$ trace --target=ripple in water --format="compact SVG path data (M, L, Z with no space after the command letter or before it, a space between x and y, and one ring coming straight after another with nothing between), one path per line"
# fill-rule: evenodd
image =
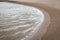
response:
M28 34L29 36L31 32L34 32L34 30L37 26L37 25L42 23L44 18L44 17L41 11L36 8L23 5L19 4L15 4L6 2L0 2L0 40L20 40L24 39L25 40L27 36L27 39L29 37Z

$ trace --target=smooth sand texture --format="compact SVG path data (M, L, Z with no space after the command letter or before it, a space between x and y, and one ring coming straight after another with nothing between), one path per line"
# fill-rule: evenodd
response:
M9 0L12 1L18 1L23 2L34 3L41 3L48 6L53 7L59 9L60 9L60 0Z

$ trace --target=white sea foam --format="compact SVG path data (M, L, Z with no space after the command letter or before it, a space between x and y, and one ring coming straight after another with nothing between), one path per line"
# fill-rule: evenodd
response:
M8 3L8 2L0 2L0 32L1 34L0 35L2 35L2 36L0 36L0 38L5 38L1 40L6 40L7 39L7 37L14 37L8 40L13 40L14 39L17 40L17 39L15 39L15 38L19 37L18 39L20 39L21 40L23 37L27 36L29 32L34 31L34 28L36 28L38 24L41 24L43 21L44 20L44 16L42 12L43 12L37 9L38 9L30 6L21 5L21 4L13 4L13 3ZM15 36L12 36L12 35L15 35ZM4 37L1 37L4 36ZM25 31L25 30L27 30ZM24 32L26 32L24 33ZM26 34L27 33L27 35ZM7 36L7 35L9 35ZM21 35L19 36L19 35ZM4 32L4 33L3 32ZM3 33L3 34L2 34ZM24 34L25 34L25 35ZM6 37L5 37L6 36Z

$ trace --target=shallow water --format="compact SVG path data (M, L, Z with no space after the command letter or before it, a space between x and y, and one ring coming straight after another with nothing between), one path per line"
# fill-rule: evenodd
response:
M42 23L44 18L43 13L42 15L42 11L41 11L36 8L23 5L10 3L6 2L0 2L0 40L20 40L24 39L24 40L28 37L30 37L28 36L32 34L30 33L35 31L34 30L37 26L37 25Z

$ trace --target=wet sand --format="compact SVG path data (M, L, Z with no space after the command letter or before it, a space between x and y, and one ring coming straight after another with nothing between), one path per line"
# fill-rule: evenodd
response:
M41 29L43 30L42 33L43 34L45 35L43 35L42 40L60 40L60 9L55 8L53 7L49 7L46 5L38 3L23 3L26 4L38 7L39 8L41 8L48 12L48 13L50 16L50 20L51 22L47 28L47 32L45 33L44 33L45 31L44 30L46 29ZM40 37L37 37L36 40L39 40ZM20 3L21 3L21 2L20 1ZM45 28L46 28L46 27L45 26Z

